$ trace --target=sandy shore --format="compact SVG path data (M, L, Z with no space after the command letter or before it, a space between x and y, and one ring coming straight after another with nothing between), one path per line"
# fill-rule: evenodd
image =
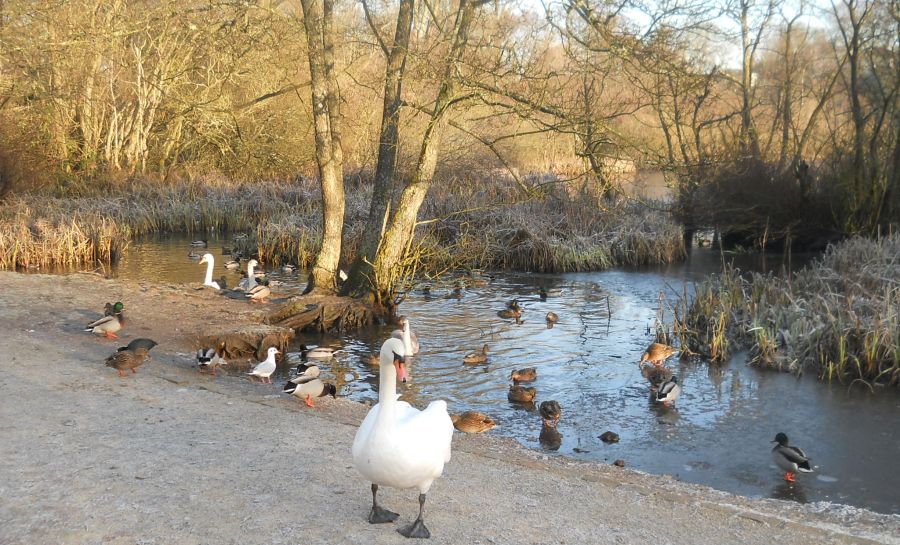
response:
M349 451L354 433L368 407L344 399L324 400L312 411L274 386L253 383L238 377L211 377L195 372L192 352L195 335L217 323L227 326L250 322L255 308L186 286L147 285L107 280L91 275L53 276L0 273L0 351L0 544L364 543L368 545L409 542L394 530L399 524L369 525L365 520L371 501L369 486L353 469ZM643 544L900 543L900 516L877 515L864 510L749 499L630 470L532 452L505 438L456 435L451 461L429 494L425 517L435 544L511 544L588 543ZM121 340L148 336L159 342L151 361L123 380L102 362L120 343L96 338L80 330L109 300L126 302L128 322ZM416 492L386 489L379 495L385 506L401 513L400 525L416 517Z

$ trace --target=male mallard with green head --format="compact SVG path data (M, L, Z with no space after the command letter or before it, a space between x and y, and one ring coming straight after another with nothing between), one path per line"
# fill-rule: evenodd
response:
M795 473L800 472L808 473L814 471L810 464L810 460L803 451L798 447L788 445L788 438L785 433L779 432L772 442L777 444L772 450L772 457L777 466L785 471L784 480L790 482L795 482Z
M104 335L109 339L117 339L116 333L121 330L124 324L124 316L123 314L124 306L121 302L117 302L112 308L113 314L105 316L87 325L85 331L100 335Z

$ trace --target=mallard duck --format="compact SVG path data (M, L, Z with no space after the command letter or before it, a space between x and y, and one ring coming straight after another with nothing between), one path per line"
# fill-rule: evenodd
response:
M148 351L159 344L154 341L147 338L136 338L129 342L127 346L123 347L120 347L116 350L120 351L129 350L133 351L139 348L144 348Z
M463 296L463 287L460 282L456 282L454 287L452 291L445 298L456 299L461 299Z
M682 390L679 384L676 376L672 376L671 378L661 384L658 388L655 398L656 402L661 403L666 407L670 407L673 406L680 395Z
M401 316L398 321L402 329L394 330L391 335L393 338L397 338L403 341L408 356L416 355L420 350L419 342L416 334L411 329L411 325L409 319L405 316Z
M308 380L320 376L320 368L315 364L299 363L295 369L296 377L291 382L298 383L303 382L303 380L298 380L304 377L308 377L304 380Z
M444 464L450 460L454 426L447 412L447 403L442 400L434 400L421 412L405 402L397 400L396 381L406 382L405 347L399 339L389 338L382 346L380 353L380 370L379 403L370 410L357 431L352 447L352 455L355 467L371 484L373 503L368 519L370 523L392 522L398 518L398 514L380 507L377 502L378 486L384 485L402 489L415 488L419 490L419 514L410 526L397 530L406 537L427 538L431 536L424 523L424 507L427 492L435 479L441 476Z
M270 347L267 351L267 358L263 361L256 365L252 371L245 374L253 376L259 377L261 381L266 382L271 384L271 376L277 368L277 364L275 358L276 354L280 353L276 347Z
M550 426L555 427L558 423L561 417L561 408L559 403L554 400L542 401L539 407L539 412L542 418L542 422L543 426Z
M536 388L532 387L526 387L518 385L511 385L508 394L508 400L512 402L520 402L525 403L533 401L536 395Z
M639 363L640 368L646 361L656 365L661 365L678 350L671 346L665 344L653 342L649 345L647 349L643 354Z
M671 379L673 375L673 371L667 367L654 365L646 365L641 368L641 375L649 381L651 392L657 392L661 385Z
M212 277L214 265L214 258L211 253L207 253L202 256L202 258L198 264L207 264L206 272L204 282L204 286L212 287L217 290L222 289L216 282L212 280Z
M506 309L515 311L521 309L517 297L506 303Z
M112 316L122 311L124 307L122 302L111 303L107 302L104 307L104 316Z
M298 347L300 348L302 357L312 359L331 359L337 350L327 347L320 347L310 348L303 344Z
M556 324L559 320L559 318L557 314L551 311L552 312L548 312L545 318L546 322L550 325Z
M363 354L360 359L363 363L370 366L376 366L380 365L380 360L378 355L372 354Z
M198 260L202 258L204 254L201 254L192 250L187 254L188 259L193 260Z
M772 454L773 460L779 468L785 471L784 480L790 482L795 482L795 473L800 472L808 473L814 471L810 464L810 460L802 450L798 447L788 445L788 436L784 433L778 432L772 442L777 444L772 450Z
M107 358L105 362L106 366L117 369L119 377L126 377L125 371L130 369L132 373L136 373L136 368L144 363L148 355L150 347L141 346L132 350L126 349L122 350L118 350Z
M504 309L497 312L497 314L500 318L509 319L515 319L517 322L521 317L522 313L522 309Z
M313 398L329 395L336 399L336 385L324 382L318 378L312 377L302 376L294 379L285 384L283 391L288 394L294 395L304 400L308 407L314 408Z
M535 367L530 367L517 370L512 370L510 378L513 382L531 382L536 380L537 373Z
M216 369L221 365L228 365L224 357L226 344L225 341L221 341L216 348L201 348L197 350L198 371L203 373L205 369L210 369L212 375L216 376Z
M87 325L84 331L91 332L98 335L104 335L109 339L118 339L116 333L121 330L124 325L125 320L123 312L124 306L120 302L113 306L119 309L112 315L105 316Z
M229 270L236 270L240 269L241 265L239 260L232 260L234 259L227 261L224 265L225 268Z
M205 240L195 240L190 242L190 246L195 247L206 247L207 245L207 241Z
M468 354L463 357L463 362L467 364L477 364L486 362L488 358L488 351L489 349L487 344L484 344L481 350L473 352Z
M227 282L226 278L223 274L219 279L214 282L223 290L227 290Z
M477 411L467 411L457 415L451 415L451 420L455 428L460 431L466 433L482 433L494 428L497 424L492 418Z
M271 289L266 285L261 284L257 284L245 294L245 297L249 299L251 302L255 302L266 303L268 298L271 294Z
M548 297L548 293L545 287L541 286L539 289L539 299L542 301L546 301Z
M282 272L287 274L291 274L297 270L297 266L292 264L286 264L281 267Z

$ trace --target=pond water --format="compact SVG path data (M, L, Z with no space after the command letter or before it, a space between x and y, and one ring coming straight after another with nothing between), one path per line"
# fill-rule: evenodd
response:
M651 331L662 292L671 302L687 281L696 280L722 268L723 258L744 269L782 270L782 256L728 256L712 250L695 248L686 262L662 267L562 275L501 273L488 285L466 289L461 299L448 298L450 283L434 286L429 296L416 289L401 306L423 346L410 365L411 382L401 387L403 398L420 407L437 398L446 399L453 413L475 408L493 417L500 425L491 432L512 437L529 447L576 458L609 462L622 458L629 467L754 497L772 497L802 502L825 501L848 504L886 513L900 513L900 474L892 470L900 454L900 435L895 433L900 412L900 394L894 389L871 392L866 388L823 384L812 376L799 377L751 368L743 354L718 367L702 361L669 361L684 388L676 408L664 409L649 402L648 387L636 365L652 338ZM375 353L394 327L382 327L339 338L303 336L296 341L339 349L334 359L321 365L324 374L338 383L340 395L364 402L377 400L378 373L361 361L361 356ZM187 239L170 238L134 243L113 272L120 277L169 282L202 281L204 267L189 259ZM541 420L534 407L507 402L510 371L525 366L538 368L536 401L557 400L563 408L558 449L540 445ZM781 430L810 455L817 472L798 476L796 485L786 483L770 458L771 440ZM271 276L285 283L272 291L281 296L300 292L306 275L273 271ZM525 308L522 325L498 318L496 312L516 296ZM487 343L491 349L487 365L464 365L461 357ZM210 250L217 258L215 278L225 272L220 247L224 242L210 241ZM621 435L619 444L605 444L597 437L608 429ZM550 329L543 318L549 310L558 313L560 322ZM541 285L550 292L546 302L537 297ZM793 256L794 267L806 262L810 256ZM287 378L287 368L279 369L274 382ZM229 285L234 285L240 274L228 271Z

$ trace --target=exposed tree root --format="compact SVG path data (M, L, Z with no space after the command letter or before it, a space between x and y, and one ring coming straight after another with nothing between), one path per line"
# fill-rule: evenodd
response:
M225 356L230 364L239 362L243 358L255 358L259 360L265 359L268 348L274 346L284 353L290 339L294 336L294 332L291 328L259 324L251 324L226 331L214 332L206 332L198 338L199 347L216 347L220 342L225 341Z
M339 332L368 326L383 317L376 309L355 298L326 295L307 295L293 298L271 312L262 321L266 323L291 328L297 331L330 332Z

